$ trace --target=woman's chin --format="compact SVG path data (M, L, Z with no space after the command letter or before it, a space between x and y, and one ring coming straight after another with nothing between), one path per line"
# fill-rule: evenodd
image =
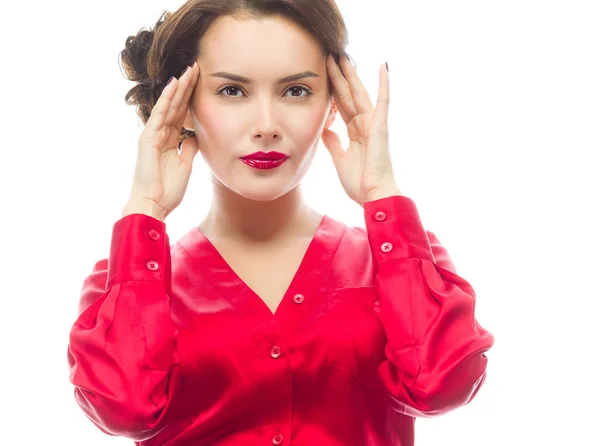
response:
M243 189L235 191L241 196L249 200L260 202L266 202L275 200L281 197L286 194L289 190L283 190L279 188L265 188L253 190L245 186Z
M284 196L296 188L299 182L299 178L290 178L290 175L261 176L236 175L232 179L230 175L228 181L223 178L219 178L221 185L238 195L246 199L259 202L266 202L276 200Z
M264 179L253 179L237 184L231 184L230 189L239 195L249 200L260 202L264 202L276 200L290 192L295 186L290 187L289 181L281 181L282 178L274 179L276 178Z

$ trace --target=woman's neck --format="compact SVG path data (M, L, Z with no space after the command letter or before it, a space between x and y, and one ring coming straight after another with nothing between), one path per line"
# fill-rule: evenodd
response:
M249 244L256 243L263 244L273 242L277 243L287 238L312 238L321 220L322 216L308 206L303 199L299 185L285 195L275 200L269 201L255 201L247 199L234 192L216 180L213 185L213 199L207 216L199 226L200 230L209 238L224 238Z

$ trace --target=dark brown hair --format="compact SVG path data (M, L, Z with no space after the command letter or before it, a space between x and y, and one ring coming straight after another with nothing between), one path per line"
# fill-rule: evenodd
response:
M280 15L290 19L314 35L321 44L324 55L332 54L338 64L340 55L347 56L345 49L348 43L347 29L342 16L334 0L189 0L173 13L164 12L152 29L142 29L134 36L129 36L126 41L125 48L120 54L120 64L126 78L137 83L125 96L126 104L136 105L136 110L143 123L146 124L153 108L171 76L179 77L186 66L191 65L200 54L200 40L215 20L221 16L236 15L240 13L257 18ZM192 130L182 129L180 141L195 134Z

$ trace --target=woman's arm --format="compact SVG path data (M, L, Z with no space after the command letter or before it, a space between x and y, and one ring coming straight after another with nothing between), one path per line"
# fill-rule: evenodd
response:
M485 352L493 346L494 337L479 325L474 316L475 306L475 292L468 282L457 275L448 253L433 233L423 229L415 203L406 196L394 196L364 203L367 232L375 264L375 285L380 300L375 309L384 327L387 336L386 359L379 368L380 377L397 404L397 410L412 416L437 416L468 403L475 396L485 379L487 362Z
M105 433L126 437L139 441L152 437L167 425L166 413L179 384L179 372L175 333L170 312L170 246L164 223L147 215L134 214L125 216L114 224L109 258L96 263L92 273L85 279L80 298L79 315L71 329L68 350L71 383L75 386L75 400L90 419Z

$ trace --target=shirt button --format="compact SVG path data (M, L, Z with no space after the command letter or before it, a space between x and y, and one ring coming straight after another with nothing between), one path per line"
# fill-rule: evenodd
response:
M300 304L301 303L304 301L304 296L301 294L296 294L293 298L294 303Z
M283 436L280 434L274 437L273 436L272 443L274 445L281 445L283 441Z
M151 229L148 234L151 239L155 240L159 240L160 238L160 233L154 229Z
M159 266L157 262L155 261L150 261L148 262L147 263L147 268L152 271L154 271L158 270Z
M381 245L381 250L384 252L389 252L393 249L393 245L389 242L386 242Z
M276 346L273 346L271 350L271 354L272 358L276 359L280 357L281 353L281 351L280 347Z
M380 211L375 214L375 219L380 222L385 220L387 216L385 212Z

